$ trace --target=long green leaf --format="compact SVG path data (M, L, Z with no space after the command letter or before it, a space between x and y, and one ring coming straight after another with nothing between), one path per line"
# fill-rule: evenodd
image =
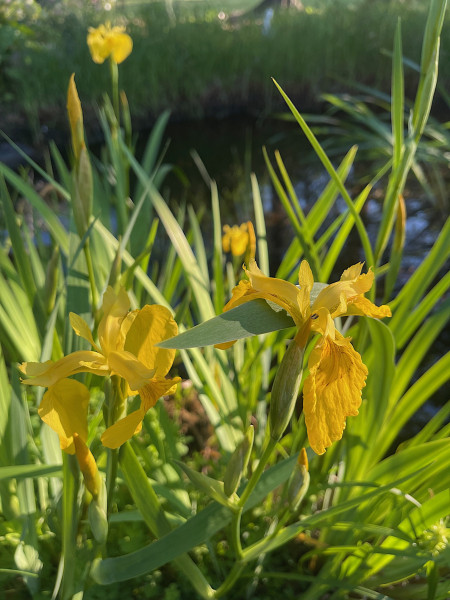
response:
M244 304L219 315L175 337L160 343L158 347L182 349L205 346L232 341L289 327L294 325L292 318L283 310L276 311L269 307L265 300L256 300Z
M231 521L232 514L230 510L214 502L178 528L156 542L137 551L120 557L107 559L95 562L91 574L98 583L106 584L129 579L146 573L163 565L206 541L223 528ZM291 457L269 469L264 473L249 500L245 506L244 511L260 504L269 492L282 483L290 476L296 457Z

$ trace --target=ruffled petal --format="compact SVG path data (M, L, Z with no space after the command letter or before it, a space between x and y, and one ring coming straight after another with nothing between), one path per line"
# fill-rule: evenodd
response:
M361 400L361 394L368 372L359 355L352 347L349 339L338 336L335 342L324 336L316 346L309 357L309 366L310 372L305 381L303 395L303 407L309 442L312 449L318 454L323 454L327 448L335 441L341 439L346 421L346 417L357 415Z
M22 381L24 384L48 387L53 385L60 380L81 372L89 372L101 375L107 375L109 371L108 366L103 355L97 352L91 351L76 351L66 356L55 362L51 361L47 361L43 363L32 362L22 363L19 368L29 378Z
M137 313L127 333L124 348L124 350L132 353L144 365L150 369L155 369L155 375L158 377L163 377L167 374L171 367L175 356L176 350L170 349L159 348L154 345L164 340L177 335L178 331L178 327L169 310L163 306L157 305L146 305Z
M59 436L61 449L70 454L75 454L75 449L73 435L78 434L82 441L86 442L88 429L87 420L87 414L90 395L87 387L78 381L70 379L63 379L52 385L44 395L38 410L38 413L42 420L54 430Z
M143 388L139 389L139 394L142 401L142 407L146 412L155 405L158 399L164 395L174 394L177 385L181 380L180 376L170 379L154 379L145 385Z

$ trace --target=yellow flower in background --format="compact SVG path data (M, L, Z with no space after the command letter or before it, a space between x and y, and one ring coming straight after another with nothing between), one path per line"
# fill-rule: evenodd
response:
M233 256L238 257L248 253L247 261L255 257L256 243L256 239L252 223L250 221L242 224L240 226L234 225L231 228L228 224L223 226L224 236L223 234L222 243L223 251L227 253L231 251Z
M72 449L74 431L85 441L81 428L74 428L74 422L82 422L88 406L86 402L65 400L65 392L75 393L73 386L69 391L67 386L75 382L66 378L77 373L86 372L104 376L118 375L126 381L125 397L139 394L141 399L140 408L115 423L104 432L102 439L104 445L111 448L118 447L140 430L142 421L146 413L162 395L172 393L180 378L165 379L174 359L175 350L156 348L156 344L177 334L178 328L168 309L158 305L147 305L139 310L129 311L130 301L124 289L117 294L109 286L103 297L103 315L98 328L99 346L95 343L88 325L80 316L70 312L71 325L76 334L85 339L93 346L93 351L76 351L55 362L35 363L24 363L19 367L27 377L22 383L48 387L47 398L52 408L51 415L46 422L59 434L61 443Z
M341 439L347 416L357 415L361 400L361 394L368 372L359 355L351 345L351 338L346 338L335 328L334 318L347 315L364 315L376 318L391 316L390 308L385 305L378 307L365 297L364 293L371 289L374 279L373 271L361 275L362 263L358 263L345 271L339 281L325 287L319 294L311 306L310 298L314 282L312 272L306 260L302 262L299 271L299 287L289 282L264 275L259 269L255 261L251 260L247 269L243 267L249 279L242 281L234 288L232 297L224 309L228 310L249 301L260 298L272 301L290 314L298 328L295 340L300 347L305 347L311 333L321 335L308 360L309 374L305 380L303 392L303 407L310 446L317 454L321 454L335 441Z
M131 37L124 32L126 28L117 26L111 27L110 23L106 23L105 25L101 25L97 28L89 28L89 32L87 38L88 45L92 58L95 63L102 64L109 56L118 65L127 58L131 52L133 47L133 43Z

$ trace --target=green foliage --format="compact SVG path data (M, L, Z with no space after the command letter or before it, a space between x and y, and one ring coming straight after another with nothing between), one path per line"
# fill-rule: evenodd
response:
M267 400L286 351L286 339L292 337L292 319L259 299L218 316L238 279L235 263L224 254L221 242L221 196L211 180L212 247L202 232L201 216L191 207L172 208L159 190L169 169L160 151L168 114L164 114L154 127L141 162L136 158L123 100L119 117L106 99L100 116L106 142L99 160L91 156L93 191L92 219L80 230L71 171L55 147L51 150L54 175L29 162L58 196L68 217L67 228L57 216L57 205L43 200L26 174L0 165L2 235L0 252L0 494L2 518L0 525L1 584L8 591L21 582L24 597L54 594L64 599L129 596L129 581L140 598L288 597L317 598L369 597L410 598L444 600L448 594L446 576L450 554L448 539L449 404L444 405L416 435L398 443L403 427L450 378L449 353L424 367L424 362L447 323L449 277L443 273L450 253L448 220L427 256L404 285L397 285L405 222L397 219L408 172L413 167L426 126L437 73L438 43L446 2L432 0L425 32L420 77L409 130L403 131L403 68L400 27L395 35L390 130L379 130L389 135L391 152L362 192L353 198L345 183L358 151L352 146L336 169L309 125L280 85L276 86L324 166L330 181L307 214L303 211L281 155L264 152L269 175L292 226L294 237L275 275L296 283L300 260L308 258L320 291L343 257L349 234L355 229L367 264L374 269L394 315L387 323L363 318L338 325L351 337L369 371L359 416L349 418L343 438L318 457L308 448L310 482L294 512L289 508L291 481L298 453L307 443L304 418L298 406L280 440L270 438ZM70 310L82 315L95 332L102 295L108 284L125 286L135 308L156 302L170 308L179 323L180 335L167 343L181 349L174 368L186 381L171 401L160 400L144 419L142 431L116 451L102 447L99 438L112 396L112 383L102 386L98 375L80 375L91 390L88 443L107 485L106 513L86 492L75 457L61 452L56 434L36 415L43 390L21 386L16 362L55 360L80 347L67 325ZM371 239L360 214L375 182L387 188L377 240ZM251 178L259 264L264 273L270 273L269 252L258 180ZM226 354L210 344L239 339ZM340 215L332 212L340 194L346 207ZM24 198L27 214L19 213L18 197ZM90 81L79 71L80 90ZM311 3L312 15L320 15L319 6ZM107 512L108 537L102 520ZM262 597L258 584L266 581Z

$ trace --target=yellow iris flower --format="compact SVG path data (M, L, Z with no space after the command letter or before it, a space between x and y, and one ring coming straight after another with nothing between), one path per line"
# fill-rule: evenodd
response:
M252 224L250 221L239 225L234 225L231 227L228 225L224 225L223 230L224 234L222 240L223 251L227 253L231 251L232 255L236 257L241 256L247 252L249 253L248 259L255 257L256 241L254 229Z
M310 297L314 282L312 272L306 260L301 263L299 271L299 287L289 282L266 276L259 269L252 259L245 271L249 279L241 281L234 289L230 300L224 310L228 310L251 300L261 298L273 302L288 312L298 328L295 340L300 347L304 348L311 333L321 336L311 353L308 361L309 373L304 383L303 396L303 408L310 446L317 454L321 454L335 441L341 439L347 416L357 415L361 400L361 395L368 372L358 352L353 349L350 338L346 338L335 328L334 318L347 315L364 315L376 318L391 316L390 308L385 305L378 307L365 297L364 293L371 289L374 279L373 271L361 274L363 263L358 263L344 271L339 281L325 287L311 305Z
M95 343L88 325L80 316L70 312L70 321L75 333L89 342L94 349L73 352L57 361L23 363L20 368L27 378L22 381L26 384L48 387L39 410L41 416L59 435L62 449L74 453L73 434L77 433L84 442L87 432L87 408L90 394L83 384L66 378L82 371L105 376L118 375L126 381L125 397L140 394L141 407L107 428L101 438L104 445L111 448L117 448L141 429L143 417L162 395L172 393L180 378L166 379L167 374L173 363L175 351L156 347L157 343L177 334L178 328L168 309L158 305L147 305L139 310L129 311L130 301L124 289L117 294L109 286L103 297L103 315L98 328L99 346ZM86 389L87 394L74 384Z
M110 56L115 63L119 64L125 60L131 52L133 47L133 43L131 37L124 32L126 28L117 26L111 27L110 23L106 23L105 25L101 25L97 28L89 28L89 32L87 38L88 45L92 58L95 63L101 64Z

